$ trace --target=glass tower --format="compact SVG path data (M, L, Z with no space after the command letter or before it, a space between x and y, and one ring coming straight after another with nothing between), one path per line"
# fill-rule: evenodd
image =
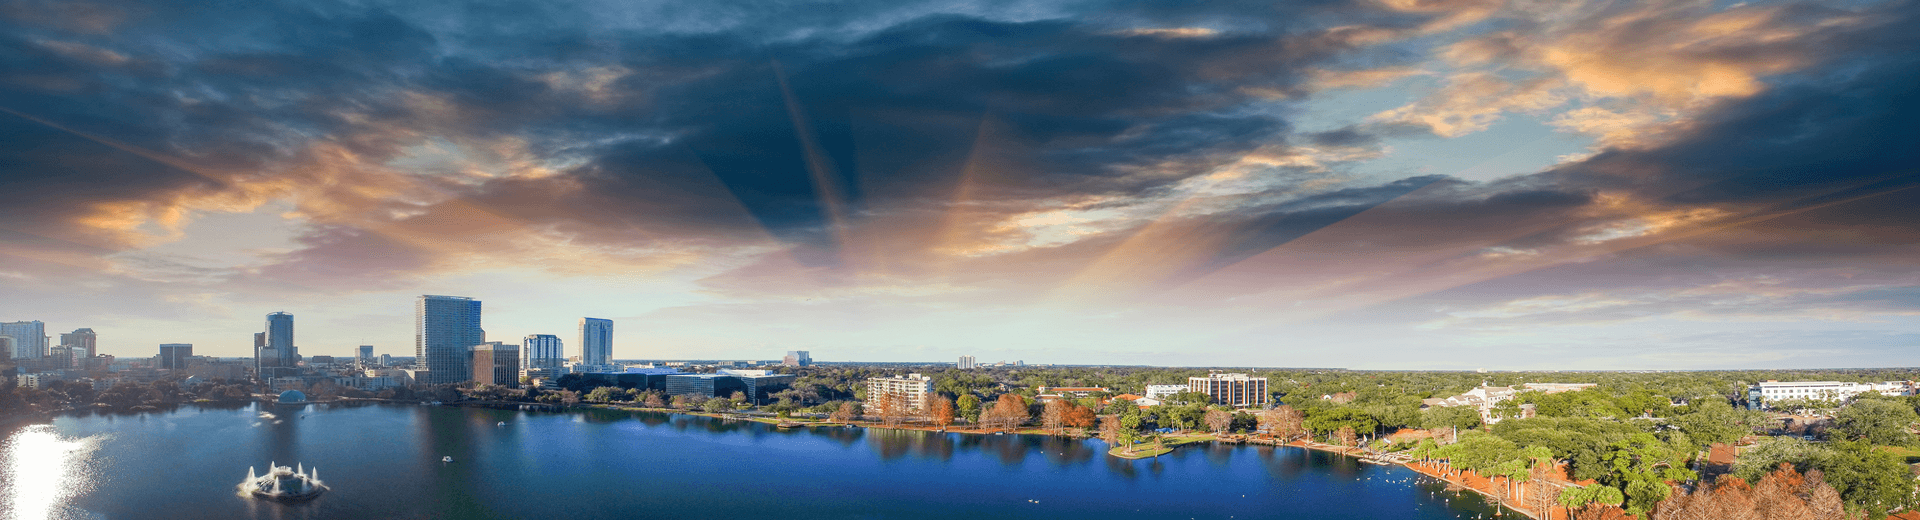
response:
M607 319L587 318L582 318L580 322L580 333L581 363L588 365L605 365L611 362L611 336L613 329L613 322Z
M481 327L481 301L466 297L422 295L416 303L416 365L428 371L423 384L434 385L456 383L471 380L471 347L485 343L485 334Z

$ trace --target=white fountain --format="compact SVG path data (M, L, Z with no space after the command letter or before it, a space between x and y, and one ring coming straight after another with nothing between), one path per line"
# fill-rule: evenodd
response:
M311 499L330 489L317 476L317 468L307 469L301 464L298 468L279 466L271 464L265 475L258 475L253 467L249 467L248 478L237 487L242 493L252 497L286 501L299 501Z

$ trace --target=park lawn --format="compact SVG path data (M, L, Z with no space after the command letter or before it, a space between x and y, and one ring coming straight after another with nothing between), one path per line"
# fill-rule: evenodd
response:
M1152 457L1168 453L1183 445L1216 440L1214 435L1202 433L1185 433L1181 434L1169 434L1162 437L1157 445L1153 443L1144 443L1136 444L1134 451L1128 452L1126 446L1117 446L1109 450L1109 454L1113 456L1128 459L1135 459Z

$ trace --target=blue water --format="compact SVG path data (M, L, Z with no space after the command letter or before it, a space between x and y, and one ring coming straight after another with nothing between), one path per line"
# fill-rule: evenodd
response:
M1131 461L1108 457L1103 442L1038 436L990 436L841 428L782 430L756 423L623 411L548 412L406 405L312 405L302 408L195 408L130 415L85 414L57 417L48 425L11 427L0 445L0 518L264 518L579 518L978 519L982 518L1111 519L1441 519L1492 518L1493 508L1476 496L1445 491L1443 484L1403 468L1367 465L1345 457L1299 449L1230 445L1192 445L1155 459ZM332 491L312 502L288 505L242 498L233 489L250 467L276 463L315 466Z

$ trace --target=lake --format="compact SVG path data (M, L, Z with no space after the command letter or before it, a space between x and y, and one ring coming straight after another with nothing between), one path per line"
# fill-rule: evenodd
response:
M1401 467L1367 465L1347 457L1296 448L1218 444L1187 446L1155 459L1125 460L1107 456L1103 441L1022 435L988 436L853 428L777 429L765 424L656 413L598 410L555 412L392 404L317 404L302 406L183 406L175 410L133 414L85 412L0 430L0 519L287 519L384 518L575 519L620 518L935 519L1021 518L1048 519L1494 519L1494 508L1476 495L1445 491L1445 484ZM235 492L251 465L262 471L272 462L313 466L332 491L308 503L285 504L247 499Z

